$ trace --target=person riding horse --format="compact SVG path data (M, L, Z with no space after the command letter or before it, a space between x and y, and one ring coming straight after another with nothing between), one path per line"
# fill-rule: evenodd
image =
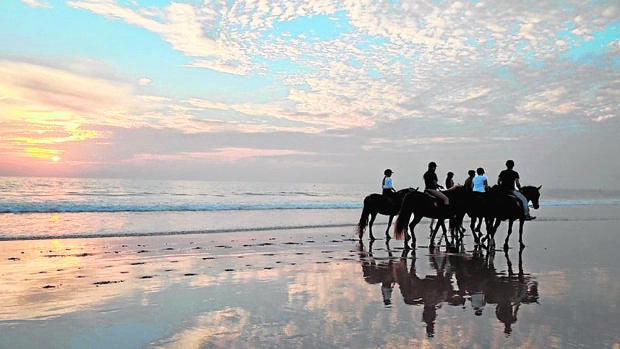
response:
M522 203L524 214L525 220L531 220L536 218L535 216L531 216L529 212L528 200L525 197L520 191L521 187L519 180L519 173L512 169L515 165L513 160L507 160L505 164L507 168L499 173L498 180L498 184L500 188L505 192L513 195L517 197Z
M384 177L382 181L382 194L389 198L389 197L393 196L391 195L397 191L393 188L393 184L391 176L394 172L390 169L386 169L384 172Z
M447 196L437 189L444 188L438 184L438 178L435 171L436 171L437 166L435 162L430 162L428 165L428 170L424 173L423 177L425 184L425 192L430 194L443 201L444 205L447 206L449 205L449 200Z

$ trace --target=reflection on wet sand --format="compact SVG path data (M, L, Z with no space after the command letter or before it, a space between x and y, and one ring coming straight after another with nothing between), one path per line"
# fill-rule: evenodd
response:
M428 262L435 274L420 275L415 265L424 259L416 257L421 252L414 250L404 250L399 257L394 257L387 244L388 256L379 260L373 256L372 242L367 249L360 244L360 260L365 281L371 284L381 284L381 293L385 306L392 305L392 290L397 284L406 305L423 306L422 320L425 324L427 336L432 338L435 334L434 326L437 316L437 310L445 305L466 307L468 302L474 316L481 316L486 309L493 305L496 319L503 324L503 332L509 337L516 322L519 309L522 304L538 303L538 281L533 277L523 271L523 249L519 250L518 272L514 272L508 251L503 252L507 267L507 272L497 272L494 265L496 251L476 248L470 253L450 253L443 251L439 247L429 248L427 256Z

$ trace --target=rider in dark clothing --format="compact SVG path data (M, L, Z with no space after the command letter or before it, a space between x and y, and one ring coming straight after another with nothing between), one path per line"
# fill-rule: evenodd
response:
M469 170L468 173L468 177L464 182L464 187L469 191L473 191L473 183L472 181L476 174L477 173L473 170Z
M444 194L437 189L444 187L438 184L438 178L435 172L437 166L435 162L430 162L428 165L428 169L423 176L425 184L425 190L434 196L442 200L446 206L449 205L449 198Z
M454 187L455 184L453 179L454 177L454 173L450 171L449 171L445 180L445 187L446 189L450 189Z
M498 179L499 188L505 191L514 195L521 200L523 204L524 210L525 219L528 220L534 219L536 217L530 215L529 210L528 201L519 190L521 189L518 172L513 170L514 164L514 160L508 160L506 163L506 169L500 172Z

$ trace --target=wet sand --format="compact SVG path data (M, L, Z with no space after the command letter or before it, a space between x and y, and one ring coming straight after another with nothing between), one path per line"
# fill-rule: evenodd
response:
M620 348L620 272L619 207L576 207L544 207L536 213L540 219L526 224L525 248L520 251L516 234L511 237L510 250L476 251L468 234L463 251L447 253L444 245L433 251L428 248L428 224L417 229L418 248L406 254L398 240L359 243L349 227L332 227L212 234L94 238L0 242L0 347L5 348L342 348L411 347L444 348ZM501 247L506 229L505 223L498 234L496 246ZM377 231L381 231L384 223L377 222Z

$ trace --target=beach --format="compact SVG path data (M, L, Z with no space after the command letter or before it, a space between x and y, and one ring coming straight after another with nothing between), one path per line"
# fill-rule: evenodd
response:
M417 230L417 248L405 253L400 240L357 241L352 225L195 233L104 237L91 237L1 241L0 347L5 348L365 348L389 347L466 348L620 348L620 308L619 240L617 234L620 217L620 206L541 206L537 220L525 223L525 248L520 251L516 234L512 235L508 252L500 249L507 228L504 222L497 237L497 251L476 250L470 235L466 235L463 250L448 252L444 245L433 251L428 248L428 226L425 221ZM376 230L381 232L384 226L378 219Z

